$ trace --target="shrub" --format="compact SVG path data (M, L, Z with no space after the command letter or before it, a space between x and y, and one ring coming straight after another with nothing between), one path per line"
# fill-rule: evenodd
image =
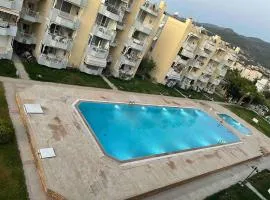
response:
M12 141L14 133L14 130L11 124L5 121L1 120L0 123L0 144L6 144Z

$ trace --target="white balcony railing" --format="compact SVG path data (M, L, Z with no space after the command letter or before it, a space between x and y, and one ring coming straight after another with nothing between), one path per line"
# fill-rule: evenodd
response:
M15 39L18 42L26 44L35 44L36 42L36 38L33 34L29 33L26 33L22 31L18 31L16 36Z
M105 49L95 46L92 45L88 47L87 53L84 61L85 63L85 64L93 66L105 68L107 64L107 59L109 51L106 49Z
M97 36L106 40L113 41L116 35L116 31L114 30L112 30L102 26L96 24L93 29L93 34Z
M8 8L9 9L14 10L21 11L23 3L23 0L1 0L0 3L0 7Z
M57 9L53 8L52 10L51 17L51 21L56 23L57 24L74 30L78 29L79 25L79 20L77 16L74 16L68 13L61 11Z
M67 67L67 62L68 64L67 58L63 57L57 57L56 55L46 54L48 55L44 54L41 54L38 59L38 63L42 65L47 66L51 68L62 69Z
M6 35L15 37L17 33L17 25L15 23L11 23L6 21L0 21L0 35L4 35L4 36Z
M99 13L115 21L122 21L123 15L124 12L121 10L121 6L120 8L115 8L114 6L107 3L103 4L101 4L99 11Z
M143 22L137 21L135 23L135 27L137 30L146 34L149 35L151 34L152 30L153 27L149 24Z
M128 42L128 46L136 50L140 51L144 51L145 47L144 42L134 38L130 38Z
M177 72L173 69L170 69L170 70L167 75L168 79L180 81L181 80L180 75L181 74Z
M194 53L190 51L186 50L188 49L184 49L181 51L181 55L182 55L189 58L193 58L194 57Z
M136 66L139 59L140 58L136 56L126 55L122 55L120 61L121 59L121 63L126 65L134 67Z
M199 81L200 81L204 83L210 82L209 81L210 77L203 75L199 77Z
M39 12L34 11L28 8L23 8L21 12L21 18L22 18L27 21L34 22L34 23L37 22L41 22L41 17L39 13Z
M85 7L87 4L88 0L65 0L71 3L72 4L74 4L80 7Z
M141 9L145 11L154 16L158 16L159 10L157 5L155 4L153 4L148 1L146 1L141 7Z
M173 61L177 64L179 64L186 65L188 61L189 60L186 60L182 59L179 55L177 55L175 61Z
M213 41L207 40L204 44L204 48L210 50L208 51L214 52L216 49L215 43Z
M219 85L221 81L220 79L213 79L209 81L211 82L211 83L215 85Z
M45 43L48 47L49 46L65 50L70 51L72 47L73 41L72 43L72 39L67 37L53 34L46 32L46 34L44 38L45 38L44 41L44 45Z

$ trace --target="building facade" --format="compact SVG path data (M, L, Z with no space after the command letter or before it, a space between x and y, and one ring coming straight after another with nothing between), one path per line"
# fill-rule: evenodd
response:
M154 4L146 0L53 0L55 1L47 0L15 0L15 2L20 2L20 8L13 14L7 13L5 19L11 19L16 26L16 31L8 31L9 35L6 34L0 42L3 47L11 47L5 51L10 52L8 56L4 57L4 52L2 58L6 58L10 59L12 54L12 42L14 38L16 42L15 47L20 51L31 51L36 58L38 63L44 66L60 69L64 69L68 67L76 68L83 72L90 74L98 75L102 73L107 66L113 76L125 79L129 79L134 76L143 57L152 41L166 6L164 2L158 4Z
M159 36L159 38L149 55L156 63L157 65L156 69L152 72L152 77L158 82L170 87L177 86L183 89L192 89L196 91L204 91L211 94L215 92L216 87L220 84L221 80L225 77L227 71L238 59L239 48L232 48L229 44L225 42L218 36L210 34L209 32L202 27L199 27L193 24L191 19L182 20L175 16L165 15L163 21L164 25Z
M21 10L22 8L23 0L21 0L5 1L1 0L0 3L0 50L1 48L0 55L0 59L11 59L13 51L13 45L14 39L16 36L18 28L18 22L20 15Z

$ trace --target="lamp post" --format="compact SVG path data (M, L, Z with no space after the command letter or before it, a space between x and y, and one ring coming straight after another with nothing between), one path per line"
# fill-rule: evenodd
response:
M245 184L246 183L248 178L250 178L253 174L254 172L258 173L259 172L258 167L254 166L251 166L252 170L253 169L249 175L242 181L239 182L239 183L243 188Z

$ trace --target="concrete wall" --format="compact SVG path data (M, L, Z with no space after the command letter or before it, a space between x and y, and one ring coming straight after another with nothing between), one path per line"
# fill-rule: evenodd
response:
M186 38L192 27L192 22L189 18L186 22L182 22L172 17L168 16L163 16L168 18L167 19L164 26L164 27L155 46L153 50L149 55L156 63L157 66L151 75L156 81L160 83L164 83L164 79L175 59L183 43Z

